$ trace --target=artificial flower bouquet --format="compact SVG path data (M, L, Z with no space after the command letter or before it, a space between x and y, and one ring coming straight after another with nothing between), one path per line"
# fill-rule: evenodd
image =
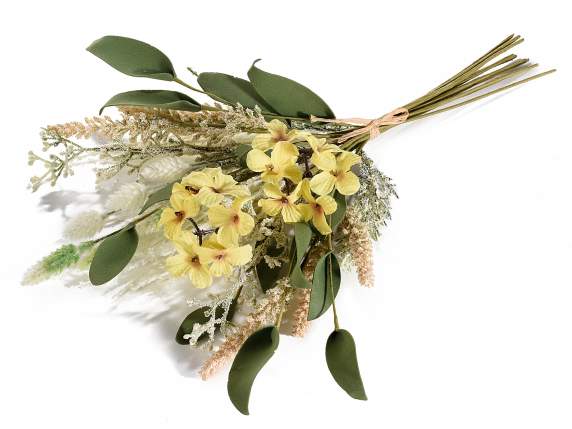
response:
M45 127L41 135L46 156L29 152L30 164L39 163L44 171L30 180L32 190L72 174L74 164L80 160L94 162L98 189L109 189L104 211L88 211L71 220L64 231L67 243L33 266L26 275L23 283L36 283L67 270L85 271L94 287L113 281L135 289L166 288L179 277L186 287L217 290L201 300L189 299L190 312L173 336L178 343L212 352L199 371L204 380L231 360L227 392L236 409L247 415L250 390L257 374L276 351L281 334L303 336L310 322L332 309L334 329L326 342L326 363L336 383L354 399L367 399L358 366L355 343L350 333L340 327L336 305L342 268L355 268L360 285L373 287L372 240L377 240L390 215L391 200L396 194L392 183L363 151L367 142L395 126L456 108L544 75L554 70L515 80L536 66L513 54L501 55L523 41L520 36L509 36L483 56L423 96L375 119L337 119L329 106L310 89L290 79L264 71L255 62L248 71L248 80L220 73L190 71L198 83L191 85L178 77L169 59L159 50L141 41L108 35L92 43L87 50L126 75L174 82L212 99L211 104L202 104L182 92L162 90L129 91L112 96L101 108L116 107L121 117L98 116L75 122ZM80 143L94 137L92 146Z

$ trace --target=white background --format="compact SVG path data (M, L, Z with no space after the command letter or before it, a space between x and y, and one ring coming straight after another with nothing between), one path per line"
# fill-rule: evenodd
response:
M487 1L359 2L143 2L93 2L7 2L3 7L1 20L2 144L2 227L0 309L0 426L6 428L57 428L338 427L356 424L387 428L572 428L572 229L571 225L572 143L570 136L570 53L569 16L562 1ZM156 88L177 89L176 84L126 77L83 50L92 40L110 33L146 40L168 54L182 77L189 78L184 67L244 75L252 60L263 57L262 67L305 83L327 100L339 117L379 115L415 98L467 65L513 31L528 39L516 51L541 63L542 69L557 67L559 72L483 103L394 130L367 148L382 170L395 180L400 198L394 202L393 217L376 252L376 288L362 290L352 276L346 277L339 303L341 325L354 334L369 402L352 401L332 382L323 357L324 342L332 327L330 315L318 321L304 340L283 337L279 350L254 384L250 418L236 413L226 396L226 371L208 383L196 378L187 349L173 343L172 336L186 311L184 303L146 317L142 301L117 304L103 288L66 289L57 281L32 287L18 286L25 269L60 243L63 210L39 205L44 191L32 195L25 188L32 171L25 164L28 149L40 149L39 126L92 116L111 95L131 89ZM80 186L93 190L88 173ZM67 188L64 180L55 190Z

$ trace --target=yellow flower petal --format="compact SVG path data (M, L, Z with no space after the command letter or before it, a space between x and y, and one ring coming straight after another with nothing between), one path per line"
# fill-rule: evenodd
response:
M314 152L310 158L310 161L322 171L333 171L336 167L336 159L332 152L328 152L324 153Z
M354 173L350 171L342 172L338 173L335 184L336 189L343 195L351 195L355 193L359 190L360 185L358 177Z
M217 276L222 276L229 277L232 272L232 267L230 263L224 259L215 259L212 263L209 268L212 275Z
M207 174L201 171L194 171L189 174L182 179L181 183L185 186L190 186L196 189L199 189L210 184L210 180Z
M336 182L336 178L330 173L325 171L320 173L313 177L310 181L310 186L312 191L319 195L329 194L333 189Z
M299 204L297 207L302 217L306 222L311 219L312 219L314 212L312 207L311 204Z
M271 156L272 165L277 168L281 168L286 165L294 163L297 159L299 152L295 145L288 142L282 141L277 143L274 147Z
M193 266L189 272L189 276L194 287L202 289L207 287L212 284L212 277L207 267L202 265L198 266Z
M329 215L333 213L337 210L337 203L334 198L328 195L324 195L317 198L316 203L321 206L323 210L326 215Z
M170 274L176 277L179 277L188 273L190 268L188 261L188 255L179 253L178 255L168 257L166 260L166 267Z
M269 130L270 134L275 140L275 142L287 140L288 128L284 123L277 119L274 119L268 123L267 128Z
M343 151L336 157L337 166L337 170L345 171L349 171L351 167L361 161L361 157L354 153L347 151Z
M254 219L249 214L242 212L241 212L237 214L239 215L238 230L239 234L242 236L249 234L253 229L255 224Z
M224 195L220 193L215 192L209 187L202 187L198 194L198 199L200 203L208 207L219 204L223 201Z
M238 227L234 225L228 225L228 224L220 227L217 233L217 239L219 243L226 247L237 246L239 238L239 234Z
M279 187L273 184L265 184L263 189L266 196L270 197L268 198L278 199L282 198L284 196Z
M299 167L295 164L291 164L285 166L282 171L282 175L287 178L291 180L292 182L297 183L301 181L302 177L302 172Z
M306 202L311 203L315 202L315 199L311 192L309 179L303 179L298 186L299 186L301 195L302 195Z
M324 213L317 214L315 213L313 217L312 221L317 230L323 235L327 235L331 233L332 231L329 225L328 224L325 216Z
M219 227L223 225L229 224L231 219L234 214L234 211L230 209L220 205L212 206L208 209L207 215L209 222L213 227Z
M249 169L255 172L262 172L267 170L267 166L272 165L271 159L262 151L257 149L253 149L248 152L246 160L247 165Z
M252 246L248 245L238 247L230 248L226 249L228 261L235 266L243 265L249 262L252 257Z
M274 146L275 142L271 134L270 134L264 133L266 134L257 134L254 138L252 142L252 147L259 150L264 151L271 149Z
M283 220L287 223L293 223L298 222L301 220L302 216L299 210L298 211L298 207L293 204L288 204L286 205L282 205L282 214Z
M183 203L183 209L186 218L191 218L197 216L200 210L200 204L199 199L195 195L190 196L186 193Z
M261 207L264 213L265 213L270 216L275 216L280 212L282 208L282 204L279 200L271 199L261 199L258 203L259 207Z

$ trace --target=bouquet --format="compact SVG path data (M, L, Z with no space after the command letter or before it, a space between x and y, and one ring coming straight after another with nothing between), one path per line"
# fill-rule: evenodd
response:
M204 380L232 360L228 381L228 395L239 412L248 414L249 395L256 376L278 348L280 335L304 336L310 322L333 310L333 330L326 342L325 361L336 383L354 399L366 400L353 336L339 324L336 297L341 285L341 270L354 268L361 286L373 287L372 244L390 217L391 200L396 194L392 181L379 170L363 150L366 144L391 128L468 104L555 71L548 71L516 80L537 66L512 54L502 55L524 40L512 34L477 60L424 95L375 119L339 119L319 95L293 80L262 70L256 60L247 72L248 80L217 72L198 72L188 69L196 81L193 85L181 80L167 56L151 45L127 37L107 36L95 41L86 49L125 75L175 82L212 100L204 105L184 93L164 90L139 90L116 94L104 104L98 116L44 128L40 134L46 155L29 152L29 164L40 164L44 171L31 178L31 190L72 175L75 164L93 162L98 190L107 195L104 209L82 212L65 226L65 244L32 267L23 279L25 284L36 283L66 271L85 272L91 284L98 287L113 281L126 289L155 290L178 287L185 293L191 288L203 290L188 299L190 310L173 337L179 344L211 352L199 372ZM120 117L101 116L103 109L117 107Z

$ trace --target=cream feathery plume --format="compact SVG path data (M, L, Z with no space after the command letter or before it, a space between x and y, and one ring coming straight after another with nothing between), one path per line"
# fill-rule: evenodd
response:
M278 281L277 286L267 291L264 298L247 317L245 323L239 326L235 332L226 337L224 341L219 347L203 364L198 373L204 381L209 378L234 357L242 345L251 334L265 325L271 323L275 323L280 314L283 310L285 304L290 300L292 293L292 289L289 285L289 279L285 278Z
M352 208L348 208L344 219L340 226L343 232L347 237L347 243L352 263L356 269L359 281L362 286L369 287L373 287L374 283L373 256L372 242L366 225L358 220L356 213Z

